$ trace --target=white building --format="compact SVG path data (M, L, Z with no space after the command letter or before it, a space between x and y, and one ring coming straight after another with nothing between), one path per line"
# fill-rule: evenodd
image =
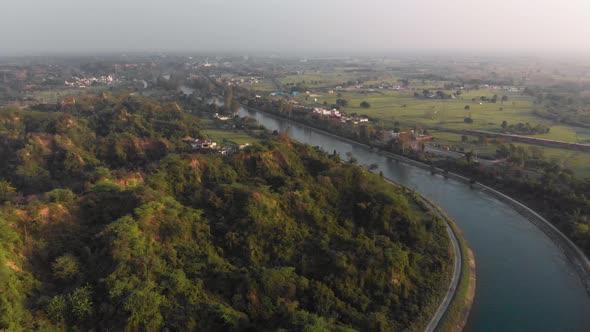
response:
M190 143L191 147L195 149L212 149L217 147L217 143L212 141L199 139L196 139Z

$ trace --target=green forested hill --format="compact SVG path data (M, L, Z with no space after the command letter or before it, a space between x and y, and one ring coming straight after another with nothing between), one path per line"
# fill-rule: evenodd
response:
M0 199L3 203L0 212L0 329L13 330L193 330L262 330L329 331L355 329L377 331L412 329L437 298L446 280L451 259L444 224L418 207L402 190L355 166L341 164L335 157L279 136L230 156L193 153L181 139L186 136L199 137L198 119L182 112L176 105L161 105L138 97L87 97L55 114L5 108L0 113Z

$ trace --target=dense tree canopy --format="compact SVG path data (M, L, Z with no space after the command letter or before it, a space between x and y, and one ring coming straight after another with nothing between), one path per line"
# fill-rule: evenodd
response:
M393 330L416 329L437 301L447 279L451 259L444 223L424 211L403 188L387 185L379 177L308 146L297 144L281 136L228 156L194 153L181 139L186 136L200 137L198 119L183 113L177 105L161 105L138 97L89 97L59 112L6 109L0 113L1 150L5 160L0 171L0 196L4 203L0 210L0 329L17 330L49 329L174 330L294 330L298 331Z

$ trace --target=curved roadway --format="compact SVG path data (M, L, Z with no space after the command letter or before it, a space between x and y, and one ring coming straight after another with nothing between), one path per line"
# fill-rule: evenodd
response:
M425 329L426 332L433 332L436 328L447 311L450 304L456 292L461 276L461 271L464 258L462 257L462 253L455 233L446 217L442 215L436 206L426 200L422 199L423 202L430 207L432 211L445 221L446 226L452 245L454 253L454 268L452 278L444 298Z
M436 312L433 313L433 315L425 329L426 332L433 332L439 324L442 318L447 311L450 304L456 292L461 276L461 272L463 261L462 253L455 233L446 216L442 215L438 207L428 200L421 197L421 201L434 213L445 222L446 227L453 250L454 254L454 264L453 273L444 298L439 305ZM389 183L398 186L402 185L388 179L384 179Z

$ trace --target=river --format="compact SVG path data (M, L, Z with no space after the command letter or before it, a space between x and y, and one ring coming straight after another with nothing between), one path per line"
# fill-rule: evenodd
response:
M397 161L362 147L287 120L263 113L241 108L238 115L252 117L268 129L287 133L295 140L322 148L328 152L337 151L343 158L348 151L363 165L376 164L387 178L414 189L439 205L456 221L475 256L477 269L477 291L472 310L465 331L590 331L590 299L577 275L560 249L539 229L509 206L482 192L472 189L467 185L436 175L431 175L429 171Z

